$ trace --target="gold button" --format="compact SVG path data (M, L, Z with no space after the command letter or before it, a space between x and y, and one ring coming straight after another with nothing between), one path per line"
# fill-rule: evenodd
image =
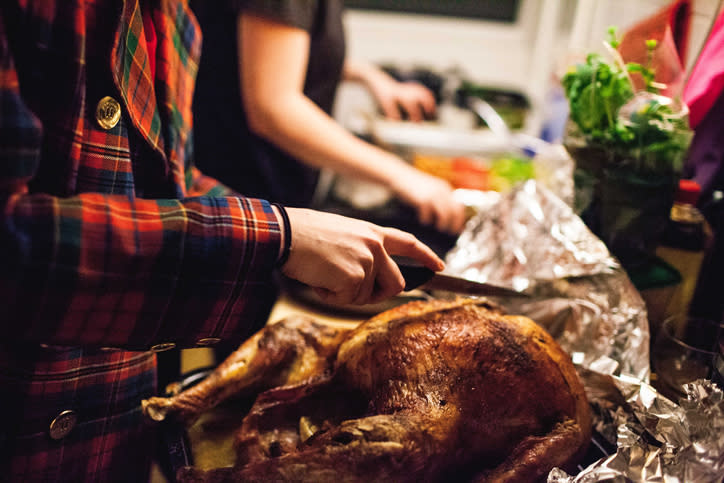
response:
M221 338L210 337L208 338L203 338L197 341L196 344L198 346L211 346L216 344L221 341Z
M49 429L49 434L52 439L59 440L63 438L69 434L75 426L77 422L77 416L74 410L63 410L51 423Z
M106 96L98 102L96 110L96 120L102 129L109 130L116 126L120 119L121 115L121 109L120 104L116 100L109 96Z
M165 351L170 350L176 347L176 343L161 343L155 345L150 348L150 351L155 352L161 352Z

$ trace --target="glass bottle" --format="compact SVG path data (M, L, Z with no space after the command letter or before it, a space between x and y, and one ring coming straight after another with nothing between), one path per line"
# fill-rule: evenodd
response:
M702 189L694 180L681 179L679 184L668 222L660 244L656 251L657 256L661 258L676 269L681 274L682 280L675 290L666 308L666 315L671 316L688 313L689 306L695 289L702 263L712 236L711 230L703 215L696 206ZM677 329L683 332L684 326Z

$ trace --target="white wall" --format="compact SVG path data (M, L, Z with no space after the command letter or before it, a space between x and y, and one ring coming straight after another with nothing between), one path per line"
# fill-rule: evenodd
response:
M348 11L345 19L347 31L348 52L350 56L383 62L387 61L428 66L438 69L459 66L476 78L497 85L525 85L526 69L539 12L539 1L522 1L519 21L512 25L506 23L433 16L354 10Z

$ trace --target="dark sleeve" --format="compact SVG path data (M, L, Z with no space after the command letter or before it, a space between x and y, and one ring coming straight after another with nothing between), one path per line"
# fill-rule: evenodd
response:
M724 130L724 91L723 91L695 129L693 138L688 150L684 168L684 177L694 179L702 187L702 196L699 202L709 201L713 191L724 189Z
M251 12L272 20L294 27L309 31L312 29L318 8L318 1L314 0L228 0L229 5L234 13Z

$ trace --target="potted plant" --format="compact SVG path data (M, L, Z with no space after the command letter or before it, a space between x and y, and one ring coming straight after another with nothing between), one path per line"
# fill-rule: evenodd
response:
M659 94L662 86L655 81L655 72L650 62L657 45L656 41L647 41L648 61L645 65L623 61L616 50L618 44L615 28L610 28L606 56L596 53L589 54L584 61L570 68L561 81L571 109L564 144L576 163L574 179L576 188L575 209L593 232L601 238L625 268L634 268L650 261L666 224L687 149L692 135L688 125L687 108L677 99ZM640 76L642 87L637 89L632 80L632 75Z

